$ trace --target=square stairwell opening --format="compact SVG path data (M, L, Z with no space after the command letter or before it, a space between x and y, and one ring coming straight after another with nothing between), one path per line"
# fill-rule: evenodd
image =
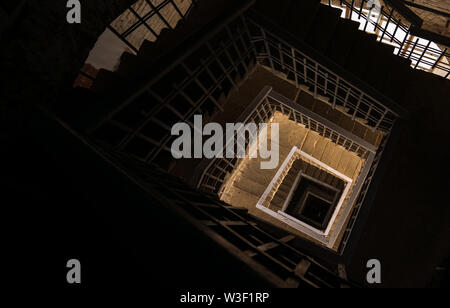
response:
M292 199L287 201L282 211L292 217L308 224L319 230L324 231L329 223L332 215L338 204L339 199L343 191L306 175L300 175L300 179L298 185L292 187L293 194Z
M265 87L241 115L237 122L248 123L267 123L267 139L269 145L272 138L271 127L276 122L279 126L279 141L280 157L278 167L272 170L261 170L261 158L254 159L247 157L240 159L217 158L207 162L198 169L201 173L201 178L196 183L200 189L218 194L222 201L233 206L247 209L249 214L315 243L337 251L344 236L362 186L373 161L377 146L304 107L276 92L271 87Z

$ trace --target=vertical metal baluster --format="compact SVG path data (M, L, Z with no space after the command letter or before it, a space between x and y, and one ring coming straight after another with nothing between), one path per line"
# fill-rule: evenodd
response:
M158 16L169 29L173 29L173 28L166 19L166 18L162 16L162 15L158 9L158 8L153 5L150 0L145 0L148 5L153 9Z
M365 120L368 121L370 116L371 111L372 113L373 106L374 105L370 104L369 109L366 114Z
M422 60L428 49L430 46L431 42L430 40L424 49L422 54L421 55L414 68L416 69Z
M374 130L378 129L385 118L388 112L388 110L385 110L384 114L382 116L376 125L374 129L376 129Z
M418 43L419 39L420 38L416 38L416 40L411 50L411 52L410 52L408 57L406 58L409 59L410 59Z
M296 86L298 89L299 85L297 69L297 62L295 56L295 51L293 47L291 47L291 53L293 64L294 73L295 77Z
M305 57L303 61L304 69L304 80L306 84L308 82L307 73L307 60Z
M403 56L402 53L403 46L404 46L407 40L410 33L411 27L409 27L407 31L403 41L399 48L398 56L399 54L399 56Z
M317 98L318 86L318 63L316 63L315 66L315 73L314 90L314 96L315 100Z
M257 52L255 44L252 42L253 38L252 34L251 33L246 20L244 16L245 15L241 15L241 20L244 26L245 31L249 38L251 46L252 44L252 49L254 54L256 63L259 63L258 56L258 52Z
M371 15L373 8L374 7L371 7L366 18L365 26L364 27L363 31L366 32L367 26L369 22L370 19L371 21Z
M392 9L389 16L385 27L383 31L383 33L380 39L380 42L382 42L388 28L392 18L393 12L394 14L394 9Z
M374 32L376 33L379 27L380 29L381 27L381 25L379 25L382 20L384 8L384 6L382 6L377 20L375 23L374 28Z
M284 59L283 51L282 48L281 43L278 43L278 48L280 56L281 67L283 71L285 70Z
M343 104L344 109L346 108L347 104L348 101L351 93L351 88L349 85L348 89L344 102L344 106Z
M340 78L341 77L337 76L335 92L334 91L333 104L333 111L336 107L336 105L338 93L339 88Z
M363 91L360 95L358 102L352 117L352 120L355 120L357 113L362 101L364 95Z
M266 50L269 62L272 70L274 74L275 73L275 69L272 58L270 50L270 47L267 40L267 36L265 31L262 27L261 29L262 35L263 37Z
M364 5L364 2L367 0L362 0L361 5L359 12L359 18L357 19L361 19L362 14Z
M431 70L434 70L439 63L442 59L446 53L447 52L447 48L445 48L440 55L432 67Z

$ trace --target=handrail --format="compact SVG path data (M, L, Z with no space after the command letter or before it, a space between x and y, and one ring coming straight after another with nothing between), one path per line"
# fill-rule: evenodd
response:
M383 102L381 105L395 114L401 117L407 117L407 111L401 106L390 98L386 96L378 90L365 82L352 73L346 70L327 57L320 53L310 46L263 16L255 10L249 10L248 15L251 20L255 21L258 25L275 33L280 42L284 42L284 44L293 46L315 62L320 63L321 67L326 69L327 71L332 72L358 89L369 97L379 102ZM291 42L289 44L285 42Z
M271 89L270 87L265 87L241 116L239 121L246 125L250 121L268 121L276 111L289 116L291 120L301 124L325 137L332 139L338 144L362 157L373 155L376 151L375 147L364 140L341 128L318 115L297 104L291 103L289 99L284 97ZM206 161L197 167L198 172L202 172L199 181L195 183L198 189L215 193L219 193L226 180L227 175L232 173L242 159L220 158L213 158L206 166ZM227 141L227 143L232 139L237 138L234 136Z
M422 28L422 20L411 11L412 15L408 13L409 9L405 7L403 3L395 0L384 1L389 5L390 10L386 11L384 5L381 9L380 12L386 22L385 25L371 19L363 12L364 4L368 0L363 0L359 7L355 5L354 1L350 2L343 0L329 0L328 5L335 5L348 8L352 13L357 15L365 21L364 31L367 31L367 26L370 25L380 33L379 38L380 42L394 43L398 50L397 55L413 60L412 67L416 69L419 68L432 71L438 68L438 74L448 78L450 75L450 64L442 61L445 57L450 57L446 50L437 50L428 44L424 46L419 43L419 39L424 39L445 46L450 46L450 39L439 34L426 30ZM406 24L401 18L397 19L394 13L396 12L411 24ZM395 25L394 31L388 31L389 25ZM398 37L405 36L401 42ZM399 10L400 6L405 8ZM443 74L439 70L444 72Z
M224 26L241 15L253 5L256 0L245 0L239 7L218 19L213 21L202 29L188 37L178 45L179 47L183 45L187 48L175 48L167 53L164 57L166 59L174 59L168 66L166 61L157 61L152 71L157 72L156 74L151 74L152 77L142 86L130 96L123 100L122 103L113 110L90 131L94 131L102 125L118 112L149 89L154 84L178 66L203 45L207 42L223 29Z

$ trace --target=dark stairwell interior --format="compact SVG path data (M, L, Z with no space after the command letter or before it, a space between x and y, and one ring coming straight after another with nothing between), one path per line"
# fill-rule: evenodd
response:
M54 176L47 185L54 185L61 177L71 185L58 185L59 198L67 200L67 209L52 207L43 211L55 211L63 216L73 210L80 213L70 219L72 223L83 221L88 225L83 238L75 244L94 267L102 263L90 249L101 256L114 253L116 262L122 258L130 262L130 272L124 269L123 277L146 282L145 274L154 267L146 263L148 259L176 264L179 251L188 251L185 262L193 267L178 266L158 270L156 275L169 284L178 270L184 274L181 285L191 282L196 273L201 273L196 281L201 286L208 279L224 278L223 285L233 283L233 277L239 273L241 285L316 286L338 287L348 283L337 276L337 264L346 263L349 280L365 285L366 260L377 258L385 265L383 286L426 286L431 283L434 269L448 256L448 221L450 212L447 204L445 171L448 155L445 150L450 136L448 124L450 88L449 81L422 71L412 69L408 60L393 55L393 48L377 42L374 37L358 30L357 23L340 18L339 11L315 1L262 1L201 1L175 29L164 31L155 43L144 42L136 55L125 53L116 72L100 70L91 89L71 88L67 77L59 81L58 99L48 109L63 120L55 123L42 116L29 116L42 111L34 108L28 115L20 138L41 152L34 158L48 164L48 170L38 164L26 165L40 182L38 174L48 173ZM245 209L233 208L219 201L215 194L201 193L167 172L179 175L185 170L195 170L200 161L189 166L175 161L165 147L170 146L168 128L178 121L188 121L195 112L203 114L207 121L227 121L239 113L232 113L233 106L256 96L260 89L251 89L246 81L260 78L262 71L271 76L260 79L292 95L293 102L301 93L314 103L310 109L329 99L323 114L331 116L332 95L324 77L311 82L312 71L305 72L305 83L278 61L279 51L252 43L253 28L244 21L244 16L266 25L270 36L276 35L313 58L404 116L395 122L367 197L370 209L363 211L354 228L358 235L348 248L352 253L344 258L319 249L310 243L251 215ZM352 130L359 123L373 127L379 123L364 118L371 111L343 106L339 116L353 118ZM183 79L191 77L219 50L225 51L216 63L216 71L199 73L197 83L184 86ZM19 182L13 189L33 190L29 202L45 201L56 197ZM45 87L29 89L39 100L56 94ZM20 99L20 93L1 91L10 103ZM27 146L14 140L11 145L25 155ZM166 236L151 236L150 247L146 247L147 235L161 231L167 232ZM221 23L229 25L226 30L214 32L210 30ZM175 88L178 96L161 108ZM67 229L63 222L54 222L54 230ZM76 238L78 232L67 230L69 238ZM247 97L236 98L243 89L247 89ZM18 79L23 68L19 68L11 80ZM198 243L193 252L189 245L197 239ZM101 273L92 282L108 272L105 265ZM10 52L25 52L15 45ZM147 219L160 222L148 227ZM75 76L79 67L74 67L69 75ZM211 234L218 234L221 240L211 239ZM56 243L56 238L50 231L47 235ZM234 37L240 42L228 46ZM114 248L117 237L121 248ZM97 242L102 242L102 249L95 247ZM158 141L166 139L164 146ZM95 239L89 239L91 231ZM204 258L208 254L215 258Z

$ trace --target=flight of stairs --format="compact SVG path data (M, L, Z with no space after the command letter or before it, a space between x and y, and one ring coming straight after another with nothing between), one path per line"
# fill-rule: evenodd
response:
M343 68L404 107L414 108L428 101L423 92L424 87L431 93L439 93L449 83L435 75L410 68L410 60L392 54L392 47L376 42L375 37L358 30L357 22L339 18L339 10L320 4L318 0L306 0L298 1L284 0L276 2L267 0L257 0L256 9L263 15L308 44ZM137 56L125 52L116 72L101 70L91 90L77 88L70 91L67 96L67 101L61 105L60 115L73 126L82 131L90 131L101 119L115 108L141 86L147 80L165 68L169 63L161 61L169 53L183 53L185 50L177 50L181 40L202 29L223 12L236 7L241 2L236 0L232 1L200 1L198 7L194 8L186 20L180 22L174 30L164 30L159 39L154 43L145 41ZM133 121L126 123L132 130L159 102L148 94L143 94L139 99L141 103L133 105L122 114L121 120L126 121L128 114ZM94 137L105 141L109 144L115 144L124 137L124 132L112 126L96 131ZM181 68L177 68L168 73L154 88L157 93L167 93L168 89L179 82ZM198 112L210 117L220 111L215 104L204 105ZM157 159L157 163L168 169L173 163L165 151ZM163 114L160 120L169 126L179 120L169 112ZM232 89L232 84L222 86L219 100L222 104ZM156 125L149 125L147 132L153 134L157 140L164 132ZM147 145L133 144L133 151L145 153L150 150ZM182 111L190 107L184 100L178 100L176 108ZM373 135L371 144L379 144L379 136ZM195 57L201 59L203 50L199 50ZM245 77L236 73L235 80L239 80ZM288 78L294 78L287 73ZM194 60L191 65L195 68ZM185 63L189 65L189 58Z
M329 139L321 136L317 133L308 129L304 126L291 121L288 117L277 112L274 116L273 122L279 124L279 137L280 157L279 166L275 169L264 170L260 168L261 160L245 158L237 168L235 172L227 182L223 191L222 200L235 206L248 207L251 213L255 213L255 206L264 193L294 146L300 150L326 164L332 168L353 179L357 177L364 161L354 153L348 151L341 146L337 145ZM326 173L321 172L318 168L312 166L307 169L294 164L292 171L288 173L286 181L287 185L295 180L295 176L298 175L297 168L304 168L306 173L312 176L316 176L325 181L333 181L333 178L326 179ZM282 187L280 193L275 195L270 208L274 205L276 208L280 208L286 199L284 198L288 192L287 187ZM271 130L269 125L268 132L268 145L271 141ZM334 186L336 183L329 182Z
M359 30L359 23L340 17L341 10L321 4L319 0L281 0L274 3L269 0L258 0L256 7L257 12L298 39L305 42L317 51L376 90L400 105L407 108L413 106L417 102L413 95L408 95L418 86L420 90L427 86L431 86L436 91L444 85L448 86L450 82L438 76L411 68L411 60L393 54L394 47L378 42L376 35L371 35ZM294 80L292 74L288 74L288 78Z
M218 20L224 18L242 6L248 5L249 1L229 0L216 0L212 1L197 1L189 14L172 29L164 28L156 42L144 41L136 56L128 52L124 52L118 67L115 71L111 71L103 69L99 71L91 89L78 88L70 89L65 95L66 102L55 112L74 127L84 132L90 132L102 118L106 116L132 95L140 89L151 79L161 73L170 65L173 58L184 54L197 40L208 32L210 26ZM174 86L181 82L180 78L185 78L186 73L181 66L169 71L154 87L156 94L162 96L172 90ZM154 97L143 95L141 105L134 106L135 110L126 110L133 116L146 113L160 103ZM201 47L195 54L188 58L184 62L190 70L194 71L200 64L209 51ZM216 106L210 104L205 106L197 112L209 116L218 111ZM219 96L222 101L232 89L232 85L223 85ZM180 106L176 106L181 111L192 106L178 99ZM236 82L246 77L241 75L233 75ZM207 84L208 80L202 80L203 76L199 76L199 80ZM169 123L172 119L160 119ZM212 66L212 74L217 73ZM106 136L106 138L114 139L114 136Z

